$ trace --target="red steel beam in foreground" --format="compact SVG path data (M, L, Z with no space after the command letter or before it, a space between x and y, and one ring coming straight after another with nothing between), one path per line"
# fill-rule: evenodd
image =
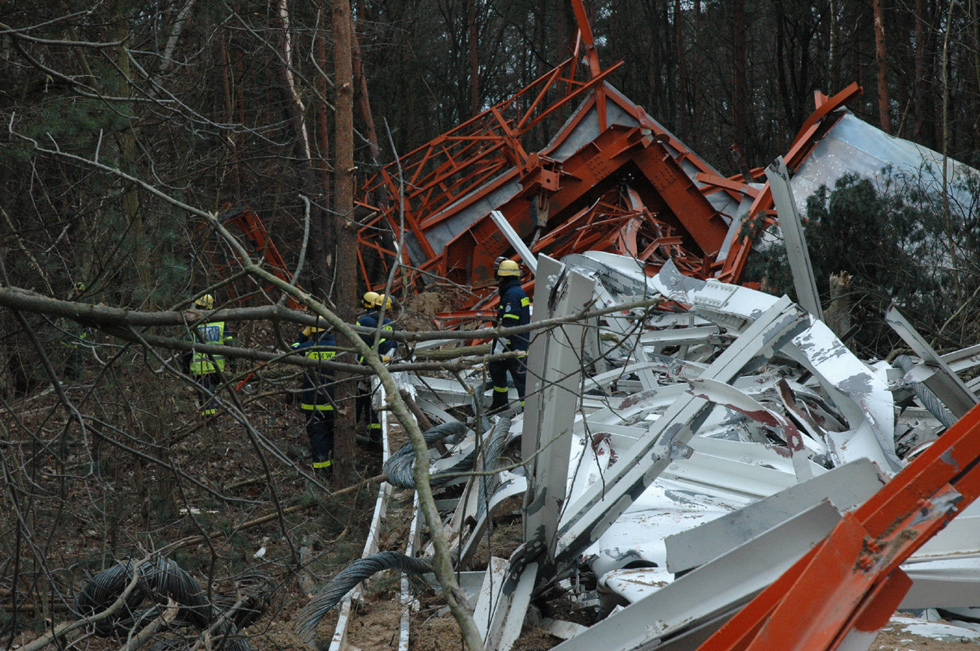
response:
M821 650L836 649L847 639L850 648L867 648L875 633L885 625L912 583L898 566L980 495L980 405L976 406L856 512L846 515L828 537L748 604L698 649L705 651Z

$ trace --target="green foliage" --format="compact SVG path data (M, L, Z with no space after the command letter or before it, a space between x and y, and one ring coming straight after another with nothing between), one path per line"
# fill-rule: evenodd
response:
M20 133L38 141L41 145L51 149L53 141L61 150L93 154L101 133L102 139L107 139L114 133L125 126L125 119L115 111L106 110L105 104L100 101L72 96L52 94L34 106L34 111L26 116L21 116L15 124Z
M822 303L828 305L830 275L845 272L851 276L850 294L853 320L862 327L853 344L865 355L883 357L901 343L883 320L884 313L892 302L921 330L945 345L962 345L942 328L977 284L975 254L970 255L963 244L979 235L975 210L959 211L947 221L940 196L923 181L923 175L908 180L886 169L888 181L880 190L870 180L849 174L839 179L832 190L822 187L807 200L806 239ZM766 234L777 241L773 246L751 257L746 278L761 280L768 291L796 298L784 247L775 230ZM954 253L958 265L952 267ZM960 287L959 298L953 288Z

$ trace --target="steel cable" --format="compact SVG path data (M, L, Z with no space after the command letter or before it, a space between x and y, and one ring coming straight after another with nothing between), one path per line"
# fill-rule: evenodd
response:
M360 583L377 573L386 570L398 570L410 574L421 574L433 571L429 559L417 559L395 551L383 551L354 561L332 579L321 593L317 594L298 614L294 628L296 633L305 639L309 640L323 617Z
M132 577L132 563L126 562L106 569L93 576L73 600L72 610L76 617L80 619L92 616L105 610L122 594ZM100 637L106 637L112 634L119 622L134 617L139 606L146 596L140 581L129 594L121 608L110 617L95 622L93 626L95 634Z
M500 454L506 445L511 425L511 418L499 418L492 431L484 455L484 471L489 473L496 470ZM477 521L481 518L488 508L487 499L495 490L499 480L496 475L482 475L480 479L478 493Z
M414 445L409 441L391 455L384 465L383 470L387 475L387 481L394 486L402 488L415 488L413 473L414 461ZM466 434L467 428L465 424L457 421L450 421L435 426L422 434L427 445L442 439L447 439L454 442L460 439ZM452 480L455 474L467 471L472 469L475 457L475 451L462 457L458 463L451 468L438 473L434 473L430 478L430 482L434 487Z
M108 637L115 632L124 633L145 626L161 614L170 599L179 606L178 617L180 621L201 630L206 630L219 615L195 579L170 559L159 557L154 562L141 565L139 571L140 577L135 587L127 597L122 608L110 617L93 623L93 632L100 637ZM92 577L75 597L72 609L78 619L89 617L105 610L121 595L132 578L133 562L125 562L104 570ZM235 622L247 620L251 624L258 616L253 612L246 618L227 620L219 624L212 633L213 640L225 640L222 648L234 651L251 651L252 647ZM245 578L256 586L263 586L270 591L274 586L270 578L258 574ZM153 648L168 649L190 648L184 641L173 641ZM254 597L254 607L260 607L267 603L267 594ZM147 596L156 603L149 608L137 610Z
M207 628L211 619L211 608L206 596L197 581L172 560L161 557L143 572L145 589L148 595L159 604L166 604L169 597L180 606L178 618L200 629Z

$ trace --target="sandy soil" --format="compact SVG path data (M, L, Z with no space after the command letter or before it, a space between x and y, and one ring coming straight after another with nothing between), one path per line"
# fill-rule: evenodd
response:
M954 634L945 639L937 639L930 637L926 637L910 632L904 624L893 620L879 635L871 647L871 651L961 651L979 646L977 639L969 639L970 631L965 631L963 636L957 636L954 630Z

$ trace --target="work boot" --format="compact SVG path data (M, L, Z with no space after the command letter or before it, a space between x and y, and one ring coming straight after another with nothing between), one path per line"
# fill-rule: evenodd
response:
M313 474L317 481L318 481L326 486L330 486L330 481L332 474L331 461L327 461L325 466L319 466L319 462L315 462L314 465Z

